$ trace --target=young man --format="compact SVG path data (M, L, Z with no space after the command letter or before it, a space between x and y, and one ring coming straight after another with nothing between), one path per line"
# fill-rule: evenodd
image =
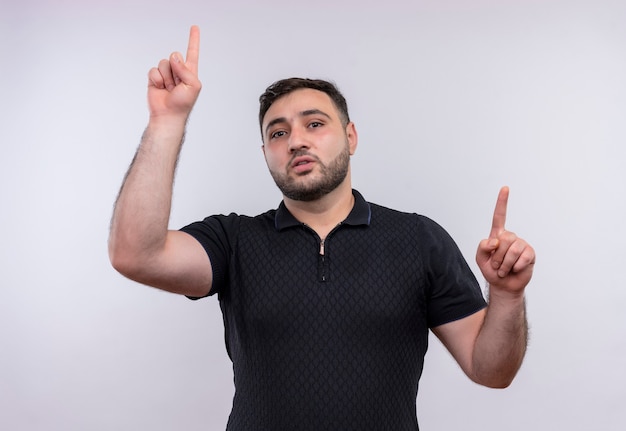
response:
M350 158L357 148L357 133L342 95L329 82L295 78L276 82L261 97L260 122L264 154L269 170L284 197L278 209L253 217L234 215L212 216L177 231L168 230L174 171L189 114L202 87L198 79L199 29L192 26L186 60L177 52L150 71L148 93L150 121L116 202L108 247L113 266L126 277L158 288L196 298L217 293L224 316L227 348L234 367L236 391L227 430L418 429L415 402L430 328L446 346L471 380L490 387L506 387L511 383L524 357L527 333L523 292L531 277L536 255L530 245L505 228L508 188L500 190L489 237L479 244L476 260L490 287L490 303L486 304L475 279L452 239L434 222L422 216L398 212L367 202L351 185Z

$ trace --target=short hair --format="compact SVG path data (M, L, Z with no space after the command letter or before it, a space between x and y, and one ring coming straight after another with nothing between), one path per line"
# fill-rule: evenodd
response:
M262 134L263 120L265 115L273 103L280 98L297 90L302 89L314 89L326 93L330 98L339 112L342 123L345 127L350 121L347 104L345 99L335 84L325 80L293 77L277 81L270 85L260 97L259 122Z

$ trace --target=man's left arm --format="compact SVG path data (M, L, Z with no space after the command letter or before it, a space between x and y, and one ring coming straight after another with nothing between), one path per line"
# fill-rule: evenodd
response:
M480 242L476 257L477 264L489 286L489 304L487 308L462 319L433 328L433 331L448 349L468 376L475 382L489 387L502 388L509 386L520 367L526 351L528 331L525 306L524 291L531 278L535 262L535 251L527 242L505 228L506 214L509 191L508 187L503 187L500 191L494 213L491 231L488 238Z

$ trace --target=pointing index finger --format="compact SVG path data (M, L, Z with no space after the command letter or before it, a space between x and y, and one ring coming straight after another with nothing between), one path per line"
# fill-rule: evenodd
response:
M494 238L500 235L505 229L506 216L507 210L507 206L509 194L509 189L506 185L500 189L500 190L494 211L492 225L490 234L490 238Z
M198 71L199 45L200 47L200 30L198 26L193 25L190 30L189 40L185 62L189 69L197 75Z

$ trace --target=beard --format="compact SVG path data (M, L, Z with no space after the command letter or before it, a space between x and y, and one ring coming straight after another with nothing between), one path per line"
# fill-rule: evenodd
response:
M320 178L312 182L303 181L299 178L295 178L289 177L287 173L269 170L277 186L285 197L298 201L312 201L317 200L336 189L345 179L347 175L349 166L350 154L347 140L346 142L343 151L327 165L323 164L319 158L310 154L305 151L298 152L293 155L292 159L304 155L313 157L320 168Z

